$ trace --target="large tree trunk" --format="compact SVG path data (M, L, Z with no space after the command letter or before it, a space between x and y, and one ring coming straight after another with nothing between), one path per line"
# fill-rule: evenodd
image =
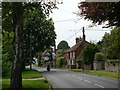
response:
M13 11L13 24L14 38L14 59L12 67L11 77L10 88L17 88L21 89L22 87L22 68L21 64L22 60L21 58L22 52L21 48L22 49L21 45L22 47L22 36L23 28L22 30L23 18L23 12L22 3L20 2L14 2L12 3L13 7L12 9Z

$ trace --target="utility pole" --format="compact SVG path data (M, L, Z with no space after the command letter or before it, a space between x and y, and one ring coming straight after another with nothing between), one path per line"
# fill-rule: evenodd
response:
M32 70L32 46L31 43L32 45L31 40L32 38L30 33L30 70Z
M55 56L56 54L56 42L54 46L54 50ZM56 69L56 56L55 57L55 61L54 59L55 67Z
M83 33L83 50L85 46L85 31L84 26L82 31ZM83 57L83 69L84 71L85 62ZM83 52L83 54L84 54L84 53Z

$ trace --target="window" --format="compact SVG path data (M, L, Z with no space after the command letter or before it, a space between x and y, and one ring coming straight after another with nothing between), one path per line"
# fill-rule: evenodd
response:
M75 57L75 52L73 52L73 57Z
M70 59L72 56L72 52L70 52Z
M74 60L72 60L72 65L74 65Z

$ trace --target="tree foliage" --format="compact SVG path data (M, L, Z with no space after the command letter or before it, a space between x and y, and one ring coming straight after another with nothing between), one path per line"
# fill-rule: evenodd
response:
M101 24L106 21L108 21L108 23L106 27L114 26L119 27L120 25L120 18L119 20L120 16L120 9L119 11L120 6L120 2L82 2L78 4L78 8L80 9L80 14L78 14L85 17L83 18L90 20L94 23Z
M109 33L105 33L105 34L102 40L103 44L102 42L102 50L106 57L106 58L111 59L119 59L120 55L120 51L119 53L120 47L120 28L119 27L114 29Z
M57 65L61 68L67 64L67 61L63 58L65 57L60 56L62 57L58 57L57 60Z
M60 49L65 50L70 48L67 42L66 41L62 41L58 44L57 49Z
M99 51L98 47L94 44L92 43L88 44L87 44L84 49L83 51L84 55L84 63L88 64L92 64L94 60L95 53Z
M101 53L96 53L95 56L94 60L97 61L103 61L104 59L104 55Z
M11 2L5 3L6 2L2 3L2 9L3 13L2 15L3 31L6 32L10 32L8 33L14 32L14 36L12 46L13 44L13 52L14 56L12 61L13 65L12 63L11 81L10 86L12 88L22 88L22 79L21 75L22 73L21 69L21 65L25 63L23 61L27 60L27 59L29 56L30 50L29 45L31 45L31 48L33 52L36 52L40 50L44 47L46 48L50 46L50 45L54 45L54 40L56 36L54 30L54 25L51 19L47 20L47 16L48 18L50 11L51 13L51 9L55 7L55 4L51 2L46 3L38 2L21 3L15 2ZM11 56L11 53L8 54L6 54ZM3 49L6 49L6 46L4 46L5 48ZM8 59L9 60L10 60L9 56ZM8 53L7 51L6 53Z
M13 60L13 46L12 45L14 34L13 32L9 33L10 32L3 32L2 39L2 75L3 77L8 76L10 76L11 67L11 63Z

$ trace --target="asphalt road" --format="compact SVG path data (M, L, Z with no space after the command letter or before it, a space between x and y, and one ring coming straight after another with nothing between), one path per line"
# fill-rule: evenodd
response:
M43 76L46 77L51 84L52 86L52 88L113 88L111 89L116 88L118 88L118 79L113 78L109 77L105 77L101 76L91 75L78 72L73 72L65 70L57 69L52 69L50 72L46 71L46 68L35 67L33 68L43 73Z

